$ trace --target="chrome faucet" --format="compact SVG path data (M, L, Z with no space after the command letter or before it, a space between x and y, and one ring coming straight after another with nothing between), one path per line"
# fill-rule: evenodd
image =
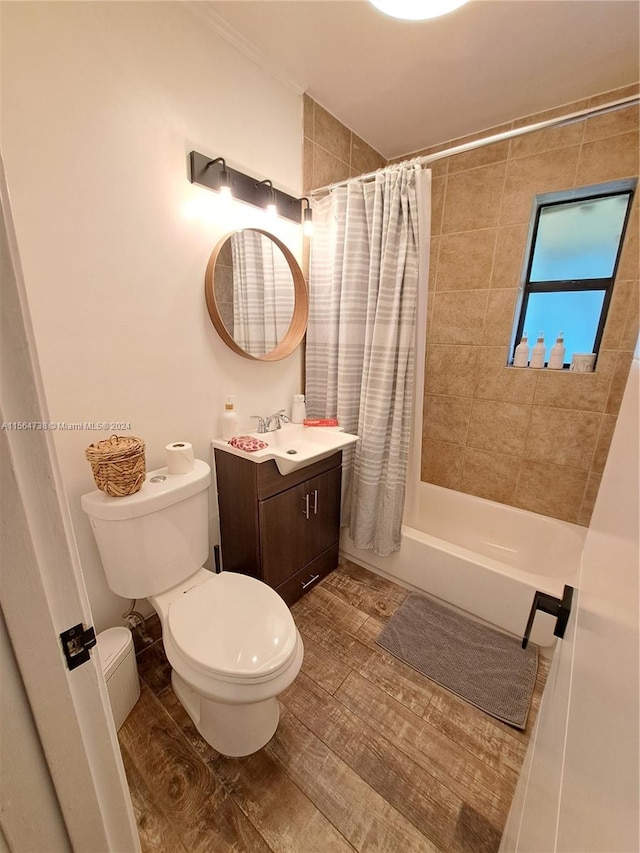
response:
M277 430L281 428L282 423L288 423L290 420L283 409L271 415L266 420L266 426L265 431L269 432ZM271 426L273 422L275 422L275 426Z
M258 434L262 434L267 432L267 428L265 418L255 415L250 418L255 419L258 421L257 430Z

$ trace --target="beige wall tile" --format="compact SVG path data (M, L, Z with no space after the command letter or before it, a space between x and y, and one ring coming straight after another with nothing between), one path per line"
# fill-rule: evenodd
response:
M593 472L592 471L589 475L584 494L582 503L577 520L577 524L588 527L590 523L601 480L601 475Z
M336 118L318 104L316 102L314 110L314 141L343 162L350 163L351 151L351 131Z
M303 127L304 136L312 140L314 136L314 119L315 101L305 93L303 96Z
M625 329L632 292L635 288L636 283L632 281L626 281L616 280L613 291L601 344L602 349L618 349Z
M575 523L577 522L588 477L587 472L563 467L554 464L523 460L514 500L514 506Z
M524 134L511 140L510 157L515 158L533 155L552 150L581 144L585 127L583 121L565 126L556 128L549 128Z
M536 371L539 375L534 401L536 405L572 409L595 412L603 412L607 401L616 361L616 351L600 351L595 372L582 374L566 370L556 371L547 369Z
M467 442L470 447L498 453L514 455L521 455L524 449L531 412L531 406L527 404L474 399L472 409Z
M492 289L489 293L485 323L482 338L482 344L486 346L498 346L510 340L514 326L516 302L518 297L518 291L512 288L500 290Z
M585 142L631 132L638 133L640 126L639 122L640 110L639 106L630 106L630 107L587 119L585 123L585 133L584 138Z
M592 462L591 471L600 474L603 472L617 420L617 416L605 414L602 418Z
M514 226L500 227L497 231L496 247L491 282L491 288L516 288L520 286L522 275L528 232L528 225L516 225Z
M442 228L442 219L444 206L446 187L446 177L432 177L431 220L431 231L432 235L437 235L441 234Z
M625 327L622 336L620 343L620 348L626 350L635 350L636 345L640 328L640 282L636 280L633 284Z
M509 504L513 502L521 464L521 460L517 457L477 450L469 448L465 454L460 487L461 491L491 500Z
M634 132L585 143L581 148L580 156L576 180L576 186L588 185L593 183L637 176L639 171L639 163L638 134Z
M449 175L458 172L507 160L509 149L509 141L506 140L488 145L484 145L478 148L452 156L449 158Z
M536 370L514 368L506 365L507 353L507 347L483 347L479 349L477 365L475 394L480 399L494 400L507 402L532 403L540 371Z
M574 146L511 160L508 163L499 221L499 225L509 225L529 222L534 197L542 193L566 189L575 186L576 169L580 152L580 146Z
M432 289L430 289L427 295L427 325L426 329L427 335L427 340L430 340L431 327L431 323L433 312L434 293ZM426 357L425 362L426 364Z
M460 484L464 452L464 448L459 446L438 441L432 441L423 445L421 479L426 482L430 482L447 488L458 489Z
M314 187L313 176L314 178L313 165L314 160L313 149L313 143L309 140L305 138L305 141L303 153L303 193L310 192Z
M636 195L633 204L626 231L619 264L616 275L617 279L628 280L637 279L640 273L639 268L640 223L638 195Z
M331 183L347 179L350 175L349 165L335 157L323 148L313 143L313 188L317 188L325 186Z
M429 293L432 297L435 291L438 272L440 245L440 238L432 235L430 244L429 265Z
M495 228L444 235L441 239L437 283L437 291L486 289L489 285L493 263L496 235Z
M423 431L424 438L430 441L442 441L454 444L462 445L466 444L472 402L472 398L425 395L424 402Z
M443 233L474 230L497 226L505 172L507 164L503 162L448 176L442 229Z
M471 346L448 346L429 344L427 348L425 393L463 397L473 397L475 385L475 372L477 353L477 347Z
M367 143L359 137L354 134L352 136L351 163L351 167L355 170L357 174L365 174L381 168L386 165L385 159Z
M586 109L589 105L589 99L584 99L562 105L557 107L517 119L513 121L513 129L530 125L571 114Z
M598 106L612 102L627 97L631 97L640 93L640 83L636 83L638 82L613 90L604 93L600 93L589 98L589 106Z
M444 158L428 163L427 166L432 172L432 181L438 178L446 178L448 172L449 158ZM408 159L403 157L401 160Z
M605 408L606 414L613 414L617 415L621 404L633 356L633 352L621 351L617 353L616 363L613 372L609 394Z
M476 291L468 291L440 292L436 286L431 329L431 341L435 344L476 344L481 340L488 298L488 290Z
M533 406L523 454L527 459L585 470L590 468L600 427L601 415L597 413Z

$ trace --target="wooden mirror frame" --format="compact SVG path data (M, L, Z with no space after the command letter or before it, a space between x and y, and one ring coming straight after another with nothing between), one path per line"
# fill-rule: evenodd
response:
M230 334L224 323L216 300L214 282L214 272L217 259L223 247L236 231L230 232L221 239L212 252L205 272L205 296L209 316L219 336L230 349L244 358L268 362L284 359L293 353L302 340L306 331L308 314L308 293L303 274L295 258L287 246L272 234L260 228L237 229L257 232L269 238L283 253L292 274L294 289L294 309L289 327L285 335L275 348L261 356L253 356L240 347Z

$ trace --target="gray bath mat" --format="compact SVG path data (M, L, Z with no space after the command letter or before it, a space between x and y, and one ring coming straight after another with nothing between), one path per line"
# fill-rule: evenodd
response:
M525 728L536 678L538 663L537 647L530 645L522 650L520 640L505 634L496 629L480 624L425 596L411 592L389 621L377 639L377 643L414 668L475 706L500 720L520 729Z

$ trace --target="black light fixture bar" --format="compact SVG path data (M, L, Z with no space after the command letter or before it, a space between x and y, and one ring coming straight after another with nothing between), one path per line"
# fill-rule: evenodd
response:
M206 187L215 191L220 191L225 179L220 180L222 171L228 173L231 192L234 198L251 204L260 208L264 208L269 193L264 186L265 182L228 167L222 157L214 158L203 155L195 151L190 151L190 181ZM277 214L299 223L302 222L302 200L289 195L273 187Z

